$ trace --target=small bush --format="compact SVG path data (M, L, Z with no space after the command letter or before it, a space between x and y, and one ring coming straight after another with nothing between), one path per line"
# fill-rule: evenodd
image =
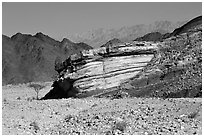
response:
M124 121L117 121L113 127L113 130L118 130L122 132L124 132L125 131L127 127L127 123Z
M27 101L31 102L37 98L33 97L29 97L28 96Z
M95 107L98 106L95 102L91 107Z
M66 115L64 119L65 122L69 122L73 117L73 116L69 114L70 115Z
M196 112L193 112L189 114L188 113L188 118L192 118L191 119L196 118L196 116L197 116L199 111L194 111Z
M117 127L114 127L122 132L124 132L126 129L127 123L125 122L118 122L118 124L117 122L115 126Z
M36 99L39 100L38 94L39 96L39 91L45 87L44 85L36 84L30 84L29 86L30 88L34 88L34 89L36 93Z
M7 99L5 97L3 100L4 103L7 103Z
M30 125L30 126L34 128L34 132L37 133L38 129L39 131L40 129L37 123L37 122L33 121L35 122L31 122Z

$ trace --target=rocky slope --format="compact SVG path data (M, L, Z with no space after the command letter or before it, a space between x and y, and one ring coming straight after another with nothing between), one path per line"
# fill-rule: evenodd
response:
M116 94L122 91L130 96L141 97L194 97L201 97L202 93L202 80L201 76L202 72L202 52L201 48L202 36L202 29L200 23L195 23L196 25L186 32L166 39L162 42L137 42L117 44L111 47L102 47L94 50L84 51L82 60L85 62L81 65L76 65L77 68L75 72L70 72L69 69L64 68L66 70L53 85L53 89L42 99L74 97L101 96L108 96ZM141 55L138 59L135 55ZM145 62L139 62L140 58ZM151 54L148 56L142 57L142 56Z
M193 30L196 28L194 27L199 27L200 28L201 27L202 29L202 16L199 16L191 20L185 24L178 28L173 31L170 36L174 36L190 31L192 29Z
M86 49L93 48L88 45L84 43L74 43L66 39L60 42L53 39L41 33L38 33L34 36L26 34L17 33L10 38L2 34L2 73L3 81L2 79L3 84L11 84L24 83L34 81L51 81L53 76L57 74L54 70L54 62L57 56L61 57L63 59L70 55Z
M134 96L145 96L168 97L202 97L202 28L201 17L197 18L192 20L188 23L183 26L179 29L182 34L178 33L178 34L171 33L175 35L163 41L159 50L152 60L142 72L140 73L128 83L135 88L130 89L126 89L126 91ZM191 28L189 29L181 29L183 28ZM192 21L197 21L194 22L192 26ZM190 25L192 27L186 27Z

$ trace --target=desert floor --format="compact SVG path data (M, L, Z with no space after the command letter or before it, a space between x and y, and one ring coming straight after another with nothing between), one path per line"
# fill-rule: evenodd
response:
M135 134L140 134L144 135L149 134L175 134L184 135L202 134L202 98L196 98L160 99L156 98L125 98L121 99L95 98L91 97L82 99L68 98L70 99L48 100L37 100L32 98L36 96L34 89L28 87L25 83L24 85L8 86L3 86L2 93L2 135L17 135L24 134L28 135L37 134L43 135L56 134L94 134L126 134L130 135ZM51 87L51 83L43 83L47 86L40 91L40 98L48 92Z

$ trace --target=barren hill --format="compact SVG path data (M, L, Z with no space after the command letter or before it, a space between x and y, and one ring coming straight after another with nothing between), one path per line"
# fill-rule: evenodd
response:
M34 36L26 34L17 33L10 38L4 35L2 37L2 53L3 55L2 60L2 64L3 84L8 84L25 83L33 81L48 81L52 80L52 77L57 74L54 70L54 62L57 56L61 57L62 59L66 59L70 55L78 52L83 50L93 48L88 45L84 43L76 43L64 41L65 39L61 42L57 41L42 33L38 33Z
M141 37L136 38L134 41L161 41L162 39L162 34L158 32L151 32L153 33L149 33Z

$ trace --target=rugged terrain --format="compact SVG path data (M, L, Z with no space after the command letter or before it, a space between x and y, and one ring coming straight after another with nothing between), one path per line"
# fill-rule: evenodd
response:
M144 41L140 42L136 41L130 43L122 42L117 39L108 42L100 48L96 49L89 49L72 55L70 59L66 59L61 63L63 68L56 81L47 83L38 83L45 86L39 93L40 100L36 100L36 93L28 84L16 85L5 85L2 89L2 130L4 135L33 135L35 134L44 135L115 135L119 134L126 135L202 135L202 21L202 17L198 17L185 24L171 33L165 35L166 37L159 42L149 41L151 42ZM12 53L14 49L8 46L4 52L8 54L7 59L18 62L19 60ZM66 48L67 43L73 43L65 39L57 46ZM41 60L41 56L35 56L31 53L29 57ZM9 64L16 70L11 73L20 70L15 65ZM9 38L5 37L8 41L9 45L13 45ZM11 39L18 39L21 35L19 34ZM23 50L30 50L25 48L16 48ZM25 36L28 38L37 36ZM41 50L37 50L39 54L40 55ZM2 70L7 70L4 66ZM20 47L24 46L16 44ZM67 50L62 49L63 52Z
M144 41L140 42L137 41L129 43L120 43L116 38L116 43L114 44L110 41L104 46L97 49L93 49L82 52L82 56L79 62L75 63L76 71L69 71L69 66L64 68L64 74L60 75L58 79L53 84L53 90L42 99L58 98L77 97L82 95L85 97L95 95L106 96L110 96L118 92L124 92L130 96L139 97L160 97L164 98L173 97L202 97L202 29L202 25L201 21L202 17L199 17L194 19L177 29L177 30L181 30L177 33L173 32L169 34L169 38L163 39L162 42L148 42ZM76 61L72 60L73 64Z
M178 34L175 34L175 31L171 33L169 38L164 40L161 44L159 51L149 64L134 78L127 83L135 87L135 88L131 89L127 89L127 91L135 96L148 96L171 97L202 97L202 22L201 24L202 17L198 17L188 22L188 23L183 26L175 30L179 30Z
M81 99L71 98L67 99L37 100L35 98L36 96L34 90L30 88L26 85L10 86L3 86L2 107L2 134L5 135L60 135L80 135L87 134L106 135L110 134L113 135L117 134L130 135L202 135L202 98L189 98L168 99L150 98L96 98L90 97ZM45 83L45 88L40 91L40 97L44 96L49 90L51 83Z
M148 33L155 32L159 32L162 34L169 33L173 31L175 29L181 26L187 22L188 21L180 21L176 22L166 21L157 21L150 24L140 24L132 26L126 26L119 28L110 29L106 29L102 28L93 30L86 33L70 36L70 39L77 42L81 41L86 43L90 45L95 48L99 48L102 45L106 43L106 42L115 38L119 39L124 42L128 42L133 40L138 37L140 37Z
M10 38L4 35L2 37L2 72L3 76L2 83L5 84L12 84L25 83L33 81L51 81L56 74L54 70L54 64L56 57L60 57L63 60L69 56L75 53L79 53L79 51L90 49L93 48L88 45L84 43L74 43L69 40L65 38L60 42L53 39L48 36L41 33L38 33L34 36L26 34L17 33Z

